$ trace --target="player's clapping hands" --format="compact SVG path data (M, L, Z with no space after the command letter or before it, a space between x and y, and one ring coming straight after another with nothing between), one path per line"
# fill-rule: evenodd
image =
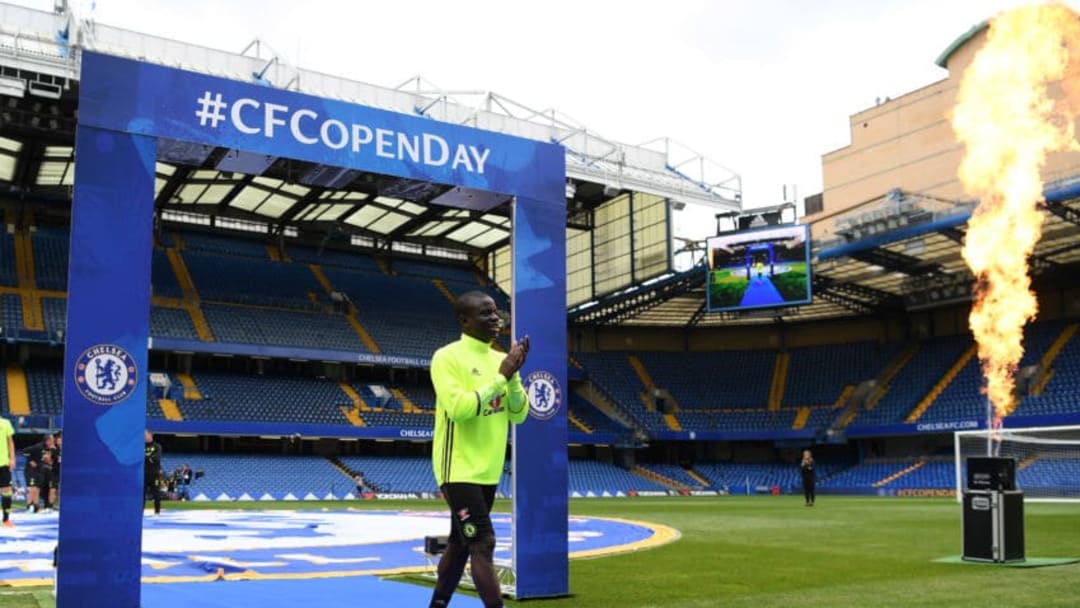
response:
M513 341L510 350L500 365L499 371L505 378L510 379L525 363L529 349L530 344L528 334L519 341Z

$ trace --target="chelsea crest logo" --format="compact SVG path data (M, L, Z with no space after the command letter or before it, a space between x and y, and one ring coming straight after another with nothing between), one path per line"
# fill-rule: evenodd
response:
M127 351L116 345L104 344L94 346L83 352L76 361L75 372L75 384L81 395L91 401L105 405L115 404L127 398L135 388L138 379L135 361Z
M555 375L545 371L533 371L526 378L526 391L530 406L530 415L541 420L547 420L553 417L560 409L562 398L561 389Z

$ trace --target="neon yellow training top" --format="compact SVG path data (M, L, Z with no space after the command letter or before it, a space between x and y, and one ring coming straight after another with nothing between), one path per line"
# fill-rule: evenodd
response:
M430 372L436 395L436 408L432 458L435 477L439 486L449 482L464 482L495 486L500 480L505 459L509 423L521 424L528 416L527 397L519 374L515 373L508 382L497 370L506 354L492 349L489 344L462 333L460 339L437 350L432 357Z
M0 467L7 467L14 464L10 462L9 443L9 438L13 437L14 433L14 429L10 421L0 416Z

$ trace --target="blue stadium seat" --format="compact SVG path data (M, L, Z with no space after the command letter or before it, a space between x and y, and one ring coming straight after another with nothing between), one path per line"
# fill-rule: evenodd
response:
M325 350L338 350L354 352L370 352L342 314L336 313L309 312L213 304L203 304L202 309L216 339L223 342L246 344L291 346Z
M434 478L431 459L426 457L393 457L348 455L339 457L340 461L352 471L362 472L366 481L374 484L380 492L435 492L439 490Z
M182 297L182 291L167 255L164 250L159 249L155 249L152 254L151 267L151 272L152 294L157 296L177 298Z
M429 358L437 348L460 337L460 330L454 320L451 304L431 280L404 276L391 276L350 271L328 267L324 272L333 285L346 293L359 311L359 319L384 354Z
M193 375L203 395L201 400L180 400L180 406L186 420L207 420L300 423L343 425L348 424L339 408L349 405L348 398L335 381L274 375L256 376L210 372L200 372Z
M0 314L2 314L0 321L2 329L2 334L5 339L13 340L23 333L22 299L19 295L11 294L0 294Z
M846 385L854 386L865 380L876 379L887 365L904 349L902 343L882 344L874 342L860 342L847 344L794 348L790 350L790 361L782 402L783 406L823 406L835 403Z
M63 376L60 367L31 365L25 367L28 390L32 414L49 416L62 415L63 411L62 391L63 387Z
M294 263L311 264L317 264L324 267L336 267L375 274L381 274L381 270L374 258L367 254L362 252L343 251L331 248L324 248L321 252L315 248L300 245L290 244L287 247L287 254Z
M272 261L268 258L245 257L198 251L184 251L183 257L194 284L202 300L229 303L238 303L310 310L328 302L325 290L308 267L301 264ZM316 294L315 302L309 294Z
M179 234L183 241L185 250L205 252L224 255L256 258L268 260L269 256L266 246L262 240L247 238L237 235L231 235L211 234L199 232L186 231Z
M619 492L627 493L633 491L648 490L652 491L668 489L666 487L614 465L597 461L571 459L568 464L568 484L570 494L578 493L582 496L592 494L599 496L606 492L612 494Z
M0 230L0 285L10 286L14 286L18 284L18 276L15 264L15 237L9 233L5 225L3 230Z
M191 484L190 489L191 498L203 494L210 499L215 499L224 494L235 500L246 494L252 499L257 500L267 495L278 500L285 499L290 494L299 501L310 495L321 500L330 494L342 498L355 490L351 480L324 458L316 456L289 456L218 454L173 454L166 451L162 458L162 469L168 473L185 464L189 465L193 471L204 471L204 476Z
M900 371L893 379L887 392L872 410L865 410L859 413L848 428L869 425L900 424L905 418L931 389L971 343L971 336L954 336L929 340L920 344L919 351Z
M66 291L67 287L67 279L70 233L67 228L44 226L31 231L35 280L38 288L51 290Z

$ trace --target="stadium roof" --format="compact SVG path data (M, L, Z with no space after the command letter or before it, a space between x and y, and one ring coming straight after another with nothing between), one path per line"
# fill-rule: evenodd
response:
M950 202L896 190L838 222L838 238L813 244L813 304L794 308L738 313L706 313L703 266L663 277L570 311L570 318L578 322L632 326L710 326L816 320L858 315L889 316L965 302L970 300L973 281L960 254L966 222L974 206L971 202ZM1046 202L1040 205L1043 217L1043 235L1030 261L1036 289L1073 285L1080 274L1080 174L1076 179L1064 180L1048 185Z
M981 32L989 27L989 22L985 20L973 26L967 31L955 39L938 57L934 63L941 68L948 69L948 62L954 53Z

